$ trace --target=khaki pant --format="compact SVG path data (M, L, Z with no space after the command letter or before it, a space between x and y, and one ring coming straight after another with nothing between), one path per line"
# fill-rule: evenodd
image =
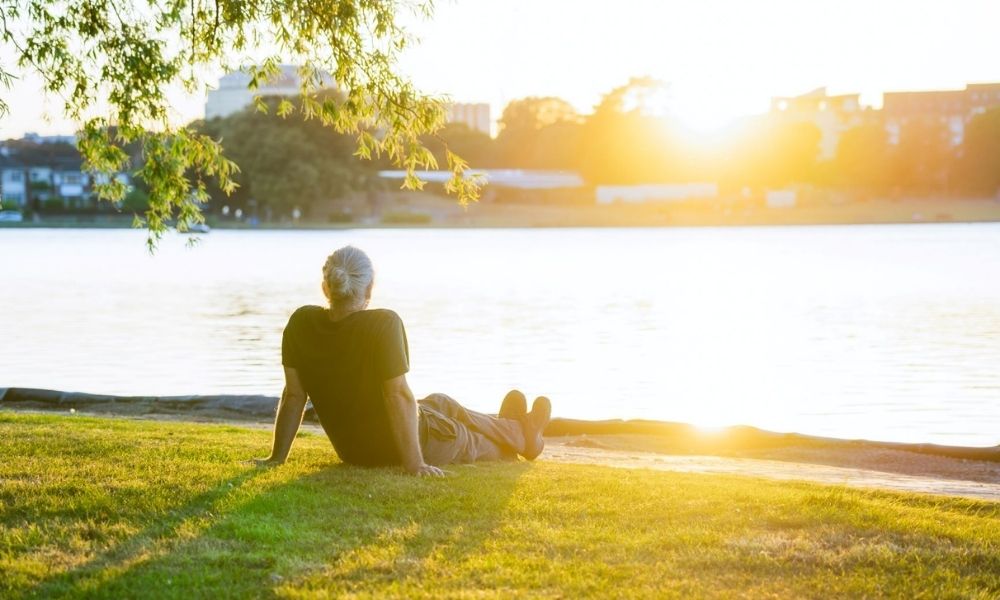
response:
M440 466L455 463L465 463L487 460L515 460L518 454L522 454L525 447L525 440L521 423L515 420L496 417L466 409L455 400L444 394L432 394L418 402L420 440L424 461L428 464Z

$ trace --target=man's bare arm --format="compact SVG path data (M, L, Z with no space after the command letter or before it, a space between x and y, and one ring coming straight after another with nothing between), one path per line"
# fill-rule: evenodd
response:
M287 458L292 444L301 424L307 399L307 396L297 372L294 368L284 367L286 382L277 412L275 422L272 449L270 456L265 459L257 459L258 464L282 464Z
M417 405L404 375L383 382L382 390L395 440L399 449L404 468L411 474L420 475L440 476L444 474L439 468L425 464L419 443Z

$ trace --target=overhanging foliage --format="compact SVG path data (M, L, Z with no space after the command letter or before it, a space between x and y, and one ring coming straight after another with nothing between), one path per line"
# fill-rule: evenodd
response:
M297 102L282 101L276 111L284 116L296 111L357 139L357 154L365 159L382 154L409 173L403 187L421 188L415 170L439 168L435 157L420 141L443 125L445 112L442 99L422 94L395 69L398 56L412 41L397 18L405 11L429 17L433 7L430 0L179 0L132 2L125 0L0 0L4 42L16 51L19 67L39 73L46 92L62 98L64 115L80 123L79 147L89 171L106 174L134 170L151 192L149 208L137 224L148 227L151 250L172 220L181 231L203 220L199 205L207 199L207 181L214 180L227 193L235 189L238 166L226 156L219 141L175 122L167 92L176 87L192 94L204 90L206 74L211 70L247 68L253 90L276 75L281 61L299 63L300 96ZM463 204L478 197L478 181L464 176L467 164L450 151L446 153L447 168L454 174L447 187ZM103 177L95 190L100 198L120 203L128 188L115 178ZM329 74L341 92L336 96L318 94ZM0 80L10 83L11 75L0 67ZM133 158L127 148L139 148L140 157Z

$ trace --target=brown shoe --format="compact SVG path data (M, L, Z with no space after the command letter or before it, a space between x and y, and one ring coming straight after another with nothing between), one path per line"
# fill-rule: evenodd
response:
M533 403L531 412L526 414L522 421L522 425L525 438L525 451L521 454L528 460L533 460L541 454L544 448L543 432L551 419L551 400L541 395Z
M525 395L517 390L511 390L503 399L498 415L498 417L507 419L522 420L527 414L527 403Z

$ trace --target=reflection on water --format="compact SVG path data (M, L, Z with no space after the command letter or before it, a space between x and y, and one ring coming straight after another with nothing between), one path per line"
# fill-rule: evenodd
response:
M442 390L477 408L493 411L509 387L553 397L557 415L584 418L636 417L686 421L712 426L740 423L833 436L990 445L1000 442L1000 225L973 225L715 229L483 230L366 230L314 232L212 232L193 250L171 237L152 259L144 251L141 232L86 230L0 230L2 305L0 332L0 384L123 394L280 393L280 335L289 313L303 303L323 304L319 271L328 252L350 242L367 250L377 266L374 306L396 309L407 324L412 358L411 386L418 395Z

